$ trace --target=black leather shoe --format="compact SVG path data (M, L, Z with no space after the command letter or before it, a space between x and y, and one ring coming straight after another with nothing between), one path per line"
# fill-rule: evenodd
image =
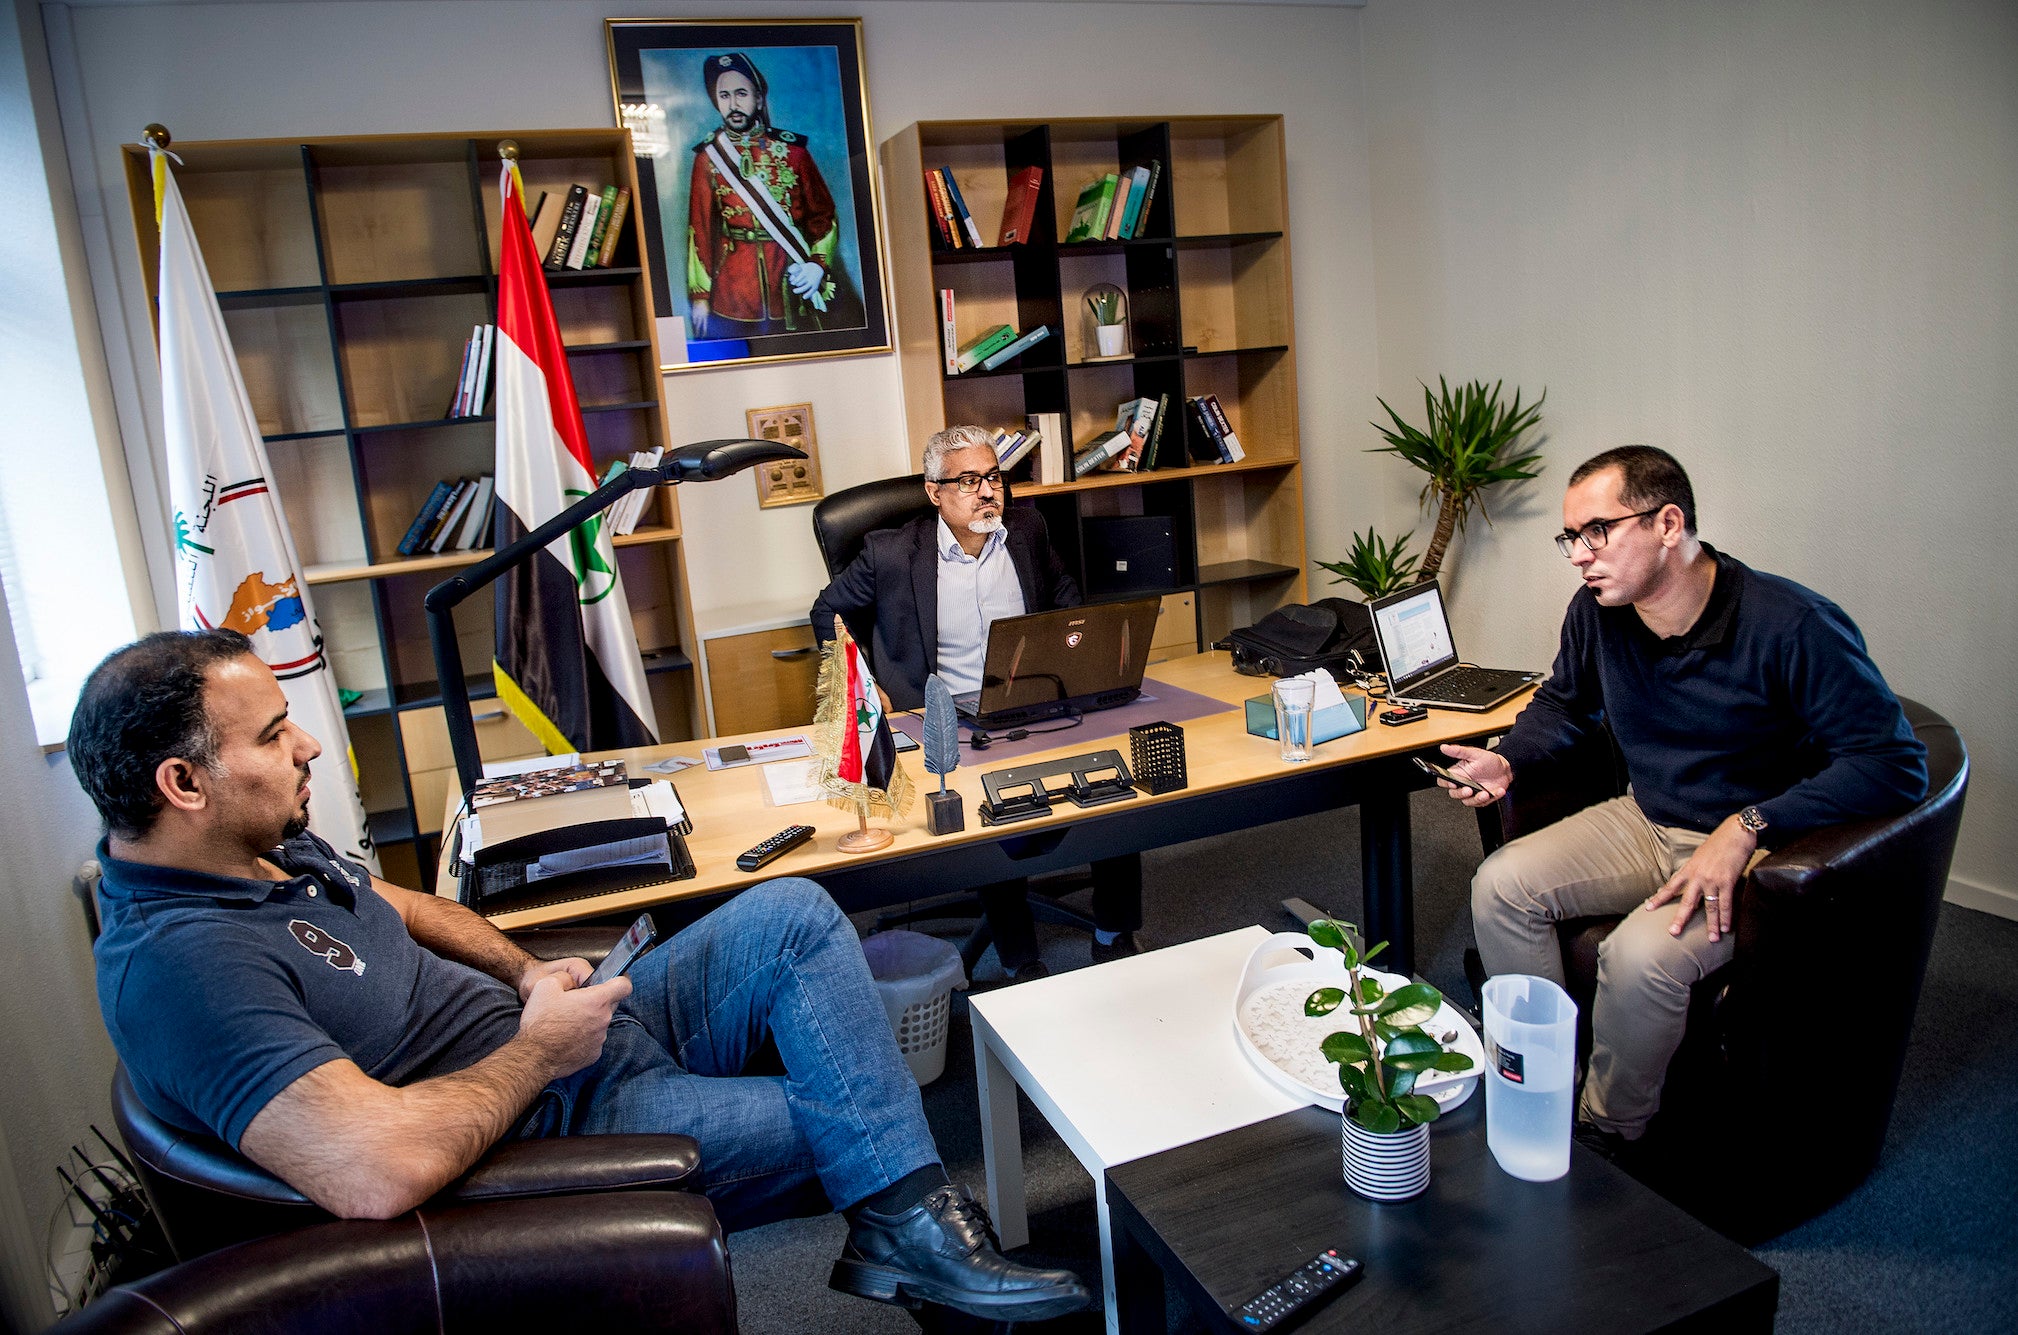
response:
M1608 1161L1617 1162L1628 1155L1632 1142L1621 1134L1600 1128L1590 1121L1579 1119L1574 1123L1572 1135L1573 1141Z
M1014 983L1021 983L1051 977L1050 969L1040 960L1033 960L1017 968L1006 970L1009 979Z
M842 1256L834 1265L829 1287L869 1299L905 1305L938 1304L984 1319L1009 1322L1042 1320L1082 1310L1094 1301L1090 1291L1070 1270L1026 1268L1003 1257L986 1212L965 1188L950 1184L930 1191L919 1205L894 1216L863 1210L856 1212Z
M1133 931L1121 932L1113 942L1104 944L1096 936L1090 939L1091 962L1096 965L1142 953L1143 948Z

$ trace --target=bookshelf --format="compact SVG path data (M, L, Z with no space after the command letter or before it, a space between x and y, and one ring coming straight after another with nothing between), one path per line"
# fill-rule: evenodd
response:
M628 135L620 128L174 144L178 175L263 436L340 688L361 693L345 710L366 809L387 878L406 885L429 883L446 799L455 782L421 599L449 571L482 559L485 549L401 558L395 548L436 482L494 471L496 421L490 416L444 419L471 327L495 321L500 227L497 142L516 139L528 199L578 183L637 187ZM640 211L631 209L612 268L547 274L596 463L669 444L648 279L641 265ZM678 503L671 488L659 489L635 533L614 540L663 738L683 741L704 731L691 659L694 641ZM470 679L486 759L539 754L539 744L497 703L488 671ZM129 146L124 162L150 307L155 307L158 247L146 150ZM492 599L476 597L456 610L464 661L488 664L494 636Z
M1094 474L1050 486L1032 482L1034 462L1011 470L1016 498L1032 500L1045 515L1056 546L1091 598L1104 596L1086 561L1088 527L1110 517L1167 516L1177 548L1175 577L1155 590L1171 600L1190 595L1198 647L1307 594L1283 130L1280 116L916 122L882 144L906 424L915 462L930 434L958 422L1020 429L1028 413L1061 413L1076 449L1112 426L1118 403L1168 393L1172 406L1154 471ZM1163 175L1134 239L1064 243L1079 189L1091 179L1160 161ZM996 370L945 374L937 293L952 288L962 343L994 325L1049 326L1055 334ZM1099 283L1114 283L1129 295L1130 357L1097 361L1082 315L1082 293ZM1232 464L1196 462L1184 400L1204 393L1217 395L1247 454ZM932 222L923 172L949 167L986 244L953 250ZM1044 169L1030 240L1003 248L993 245L1012 176L1031 165Z

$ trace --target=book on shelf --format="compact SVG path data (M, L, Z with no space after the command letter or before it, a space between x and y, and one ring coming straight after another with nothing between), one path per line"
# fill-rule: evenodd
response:
M994 353L1014 342L1016 335L1013 325L1001 324L992 327L961 347L957 367L960 373L972 369Z
M452 539L458 534L476 490L475 479L465 478L460 480L428 540L426 550L433 554L449 550Z
M455 485L447 480L437 482L396 548L398 555L414 556L431 531L445 504L455 489Z
M1041 437L1035 429L1013 430L1004 429L996 434L995 444L998 470L1007 473L1029 459L1040 442Z
M1035 479L1039 485L1056 485L1066 481L1070 441L1065 430L1062 413L1044 412L1027 415L1025 422L1038 439Z
M1096 240L1108 239L1112 234L1109 228L1110 220L1114 219L1114 203L1120 177L1115 173L1108 173L1102 178L1100 198L1089 239Z
M586 187L576 184L570 186L555 230L552 244L545 257L544 267L554 270L565 267L586 202L588 192Z
M1148 166L1136 166L1128 173L1126 202L1122 212L1119 236L1123 239L1131 239L1136 236L1150 173Z
M1150 212L1163 170L1161 159L1155 159L1149 164L1150 173L1138 212L1135 231L1130 235L1139 236L1147 229Z
M928 169L923 173L931 206L930 210L943 245L957 250L964 248L960 230L955 220L949 196L944 183L936 169Z
M602 190L593 226L588 231L588 240L581 265L576 267L595 268L614 208L617 187L609 186Z
M471 790L471 807L487 846L529 834L596 821L629 819L633 815L626 766L618 759L591 764L579 763L479 781Z
M475 353L475 339L466 339L461 361L456 377L450 403L444 411L444 417L452 419L463 416L466 391L471 371L471 363Z
M1129 437L1128 449L1110 466L1115 471L1135 471L1140 468L1143 455L1146 450L1157 404L1155 399L1144 396L1124 402L1117 408L1116 429L1126 432Z
M480 546L489 527L494 496L494 476L486 473L476 480L476 486L469 505L466 519L450 546L454 550L468 551Z
M651 495L650 488L630 492L613 507L610 520L613 536L625 536L634 532L642 517ZM599 481L604 482L629 468L649 468L658 466L663 454L663 448L655 447L651 449L632 453L627 461L614 461Z
M968 210L950 167L943 166L938 169L943 177L955 214L963 229L965 236L974 248L979 249L984 245L977 225Z
M1078 196L1065 239L1069 243L1093 239L1101 216L1101 202L1106 183L1105 178L1097 178L1083 187Z
M628 186L618 187L609 214L607 228L604 232L595 264L599 268L607 268L612 266L622 238L622 230L628 214L631 200L631 192Z
M1228 417L1216 394L1208 394L1201 396L1212 418L1215 433L1226 462L1237 462L1245 459L1245 453Z
M1201 398L1191 397L1186 400L1190 429L1190 453L1192 458L1204 463L1220 463L1228 461L1228 456L1223 452L1210 413L1204 409Z
M1074 479L1081 478L1102 467L1118 456L1124 456L1129 448L1130 436L1124 429L1099 434L1085 450L1074 457L1072 470Z
M1140 466L1142 471L1152 470L1156 465L1169 414L1170 394L1159 394L1148 441Z
M551 191L542 191L529 223L535 253L543 258L549 254L559 227L565 202L565 195Z
M1032 165L1019 171L1011 178L1007 197L1005 201L997 245L1003 246L1030 241L1042 182L1043 168Z
M1020 355L1025 351L1050 335L1049 326L1041 324L1034 329L1020 336L982 361L981 366L983 370L993 370Z
M938 294L944 364L944 373L949 376L958 374L960 351L955 314L955 291L950 288L940 288Z
M1112 175L1115 184L1113 196L1109 204L1104 229L1105 240L1119 240L1130 186L1130 177L1125 172Z
M584 205L565 263L566 269L577 270L583 269L585 259L590 252L596 219L600 214L604 197L602 192L586 188Z

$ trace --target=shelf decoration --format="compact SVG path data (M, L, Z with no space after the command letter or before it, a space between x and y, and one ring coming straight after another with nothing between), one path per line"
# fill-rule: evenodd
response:
M889 350L878 201L872 164L861 20L765 20L750 22L710 20L605 20L616 120L632 133L649 267L665 370Z
M1123 359L1129 356L1128 327L1128 300L1126 292L1115 284L1101 283L1089 289L1083 296L1088 316L1088 344L1097 348L1097 355L1085 359L1090 361Z

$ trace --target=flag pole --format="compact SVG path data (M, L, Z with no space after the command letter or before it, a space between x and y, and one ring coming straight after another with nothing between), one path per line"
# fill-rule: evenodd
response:
M852 785L851 797L858 822L857 830L842 836L837 845L839 851L845 854L861 854L877 851L894 843L894 835L886 829L869 826L870 798L865 774L862 780ZM844 674L837 684L847 698L842 701L844 736L852 735L858 725L858 701L849 690L849 677ZM845 654L851 644L861 651L839 615L834 618L837 653Z

